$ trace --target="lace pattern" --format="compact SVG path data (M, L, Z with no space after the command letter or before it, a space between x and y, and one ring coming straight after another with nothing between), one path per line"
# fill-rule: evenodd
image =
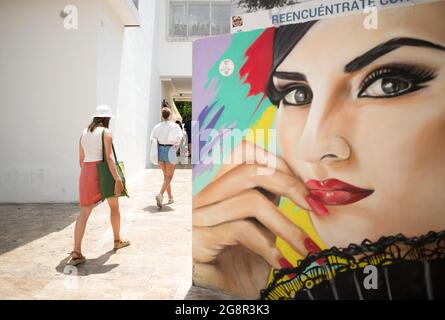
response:
M360 245L351 244L346 248L333 247L315 254L310 254L304 259L299 261L296 267L289 269L273 270L273 279L265 289L261 291L261 299L341 299L345 297L361 299L371 298L384 299L414 297L433 299L445 292L445 231L439 232L430 232L419 237L408 238L401 234L395 236L381 237L376 243L365 239ZM379 278L380 291L364 289L365 268L369 265L376 266L379 273L384 275ZM408 286L412 286L411 291L406 291Z

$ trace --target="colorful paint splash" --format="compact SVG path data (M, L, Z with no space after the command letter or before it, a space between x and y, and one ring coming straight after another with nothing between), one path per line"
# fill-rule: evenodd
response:
M234 147L243 140L252 142L266 149L271 146L277 151L276 141L267 135L259 136L255 134L255 129L274 129L276 108L265 95L266 87L272 62L274 28L199 40L194 43L193 88L193 119L198 122L199 128L194 128L194 133L198 132L199 141L194 140L194 146L199 145L200 162L193 166L193 191L194 195L203 189L212 179L218 171L221 163L206 162L204 158L211 159L216 149L220 150L222 159L232 152ZM312 226L308 213L297 206L287 199L283 197L279 207L283 214L296 224L303 228L320 247L324 247ZM277 246L288 261L294 264L301 258L283 239L277 238ZM234 70L228 75L219 71L221 63L228 60L232 62ZM238 129L242 130L251 129L245 136L232 135L230 129ZM222 149L227 139L232 139L232 148Z

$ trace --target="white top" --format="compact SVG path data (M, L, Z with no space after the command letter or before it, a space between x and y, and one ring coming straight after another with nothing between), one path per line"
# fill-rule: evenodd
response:
M153 128L150 139L153 140L157 140L159 144L169 144L178 145L182 139L183 135L181 128L177 124L172 121L163 121L159 123Z
M83 130L81 141L81 145L84 151L85 157L83 162L94 162L103 160L102 151L102 132L106 129L103 127L96 127L92 133L87 128Z

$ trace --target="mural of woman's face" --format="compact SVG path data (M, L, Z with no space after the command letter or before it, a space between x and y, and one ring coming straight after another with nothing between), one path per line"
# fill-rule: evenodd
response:
M378 11L378 30L368 30L363 27L363 14L342 18L321 20L314 25L278 67L273 79L277 89L283 93L277 115L278 139L282 155L295 173L303 179L311 193L317 196L330 212L327 216L311 215L315 227L327 245L346 246L350 243L359 243L364 239L377 240L380 236L401 233L412 236L445 229L445 32L445 2Z

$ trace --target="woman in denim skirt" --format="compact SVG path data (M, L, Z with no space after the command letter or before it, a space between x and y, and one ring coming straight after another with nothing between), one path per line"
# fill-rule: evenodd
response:
M171 189L171 184L177 162L177 148L183 137L182 131L177 124L171 121L171 110L167 107L164 106L161 111L162 115L162 121L155 126L151 134L151 140L156 140L158 144L158 163L163 172L164 180L163 184L159 193L155 198L156 198L157 207L162 208L163 202L163 195L166 191L169 197L167 204L171 204L174 202Z

